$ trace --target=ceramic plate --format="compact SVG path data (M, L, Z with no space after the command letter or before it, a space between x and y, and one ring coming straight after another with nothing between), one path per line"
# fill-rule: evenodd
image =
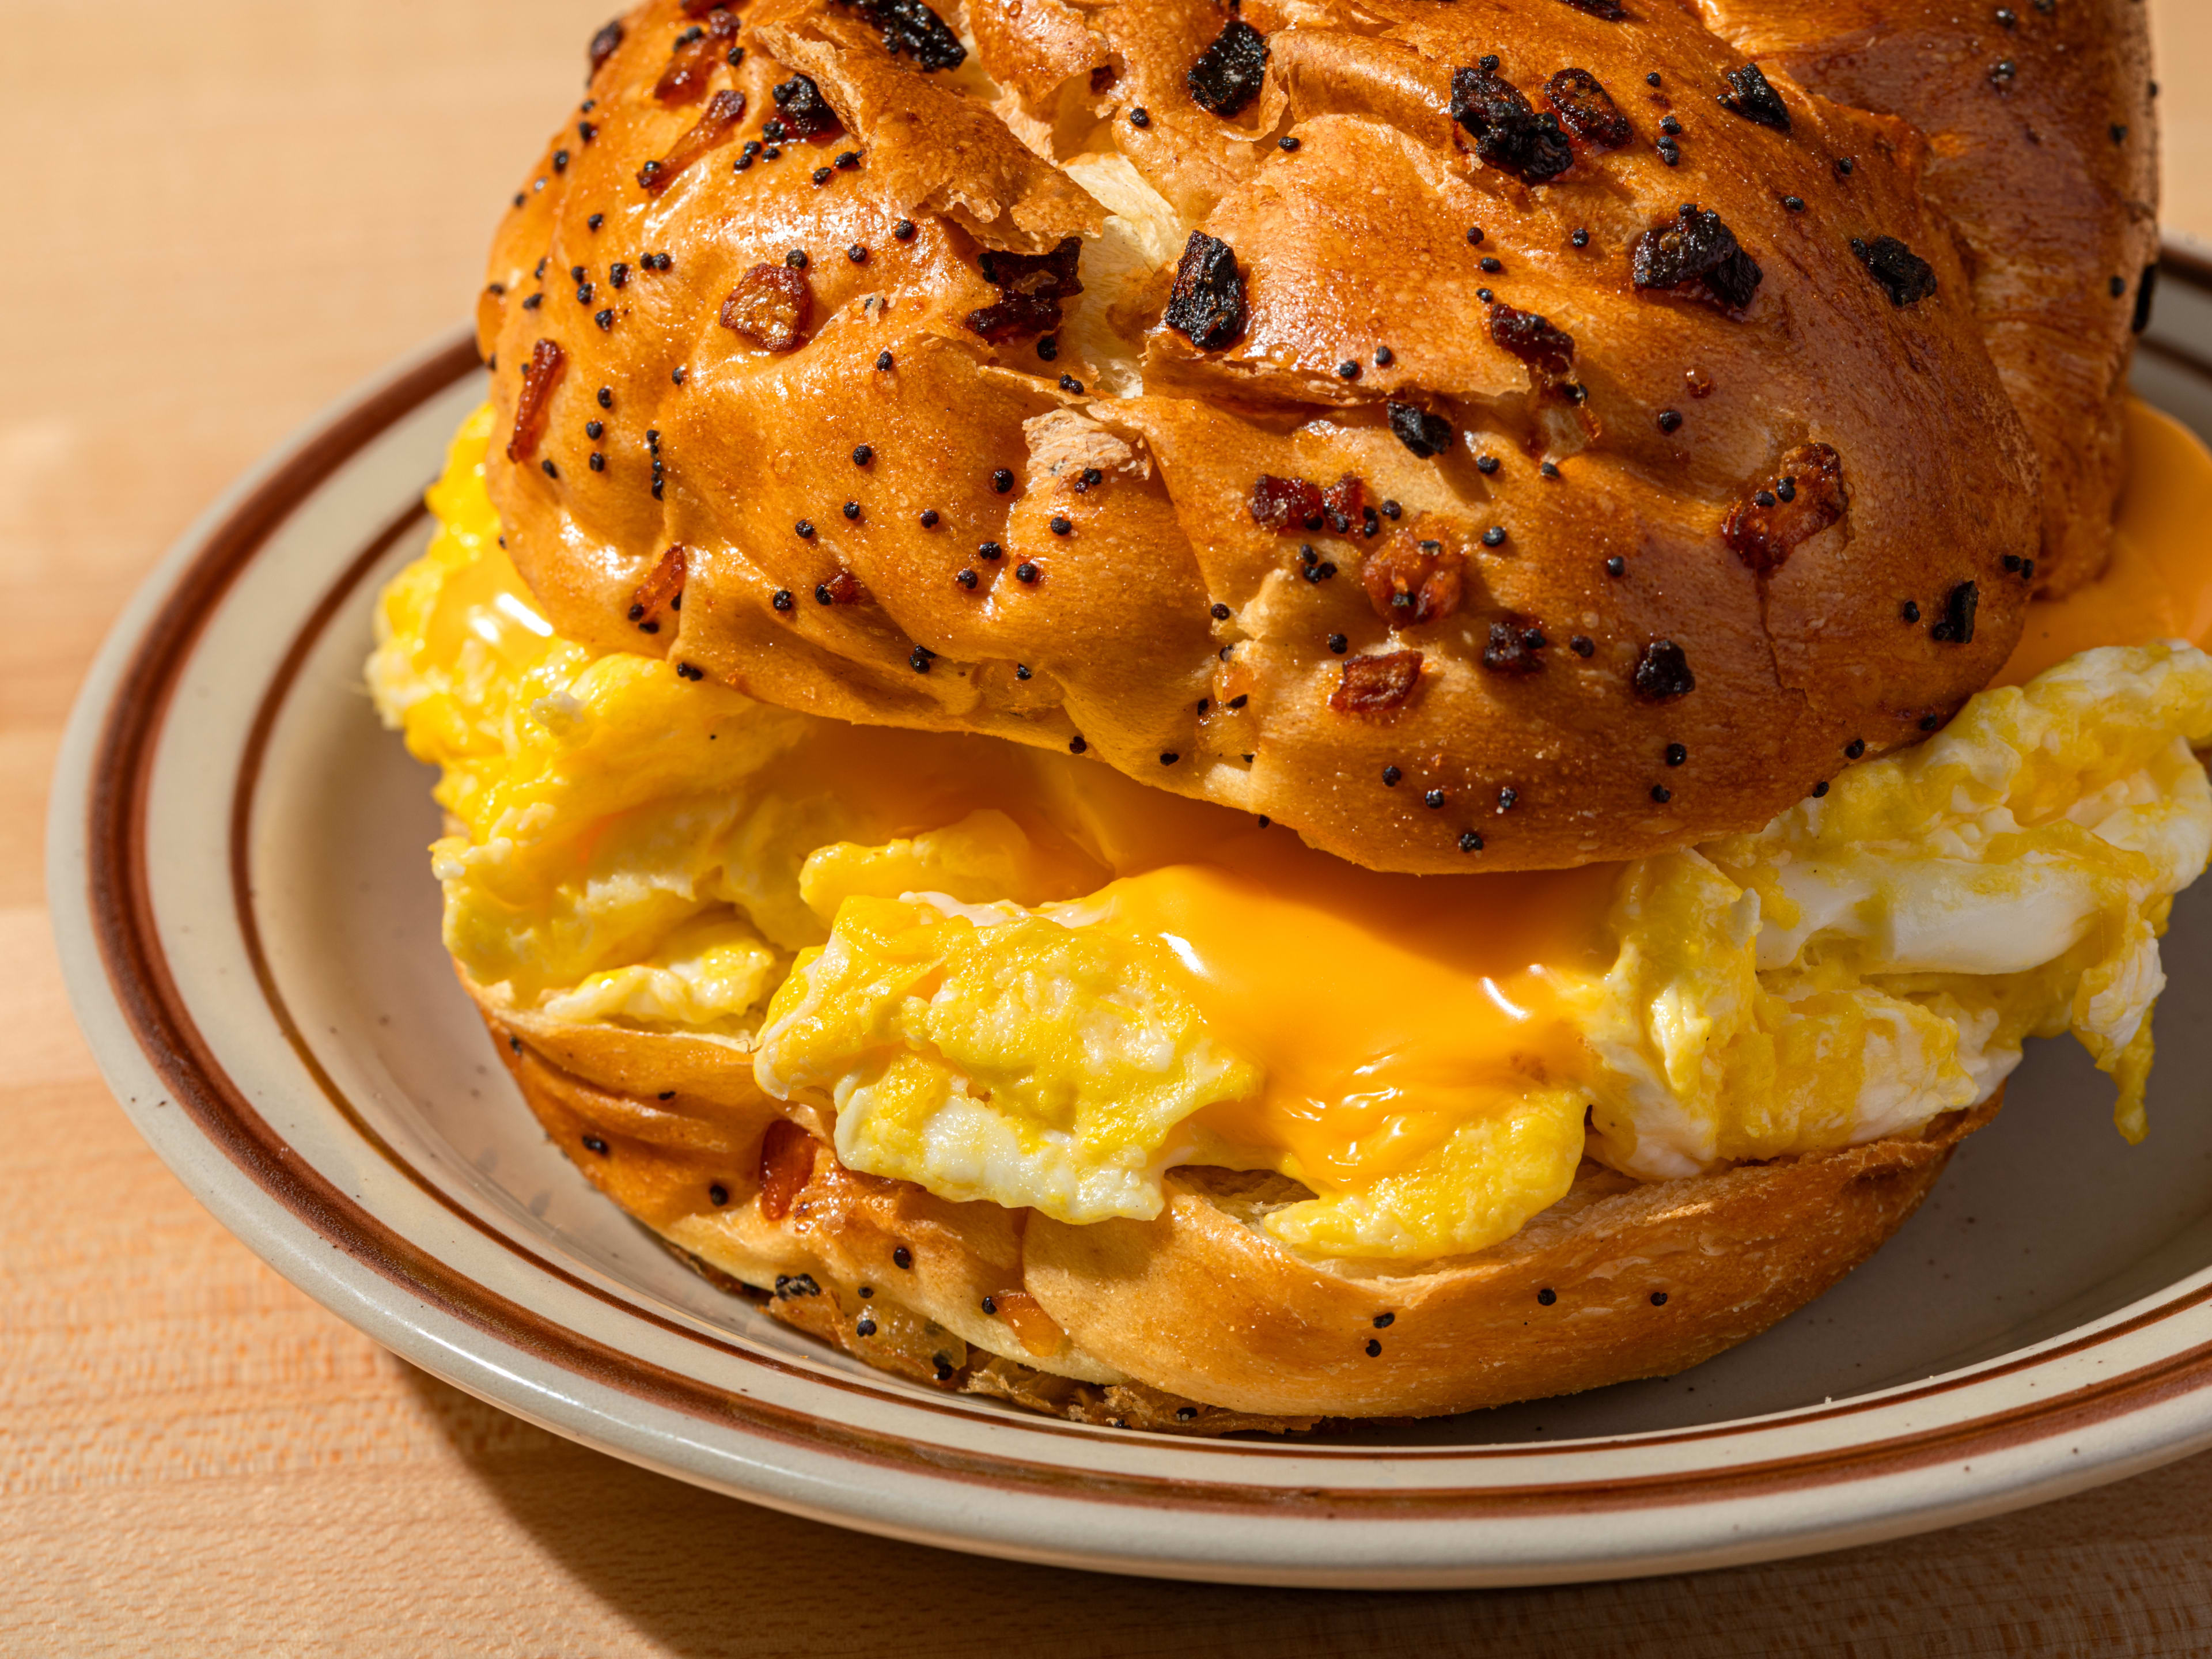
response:
M145 586L109 640L74 715L55 789L50 864L53 909L73 1000L112 1087L155 1150L222 1221L291 1281L410 1362L538 1424L640 1464L777 1508L905 1538L1025 1559L1197 1579L1369 1587L1529 1583L1705 1567L1847 1545L1955 1522L2113 1480L2212 1443L2212 880L2185 896L2174 917L2149 1145L2130 1152L2110 1127L2111 1088L2070 1042L2033 1050L1996 1127L1966 1144L1933 1199L1886 1249L1834 1291L1762 1337L1676 1379L1346 1437L1200 1442L1068 1425L906 1383L834 1355L691 1274L589 1187L537 1128L447 969L425 848L439 829L427 775L375 722L362 683L374 592L425 539L420 494L482 380L469 343L457 337L348 399L211 509ZM2212 434L2212 270L2176 253L2136 379L2144 395Z

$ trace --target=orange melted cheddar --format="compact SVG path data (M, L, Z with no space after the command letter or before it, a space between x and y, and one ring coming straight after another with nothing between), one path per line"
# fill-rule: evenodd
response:
M1555 973L1566 966L1602 971L1599 947L1618 866L1528 875L1376 878L1373 887L1305 868L1285 839L1249 856L1237 876L1215 865L1183 865L1116 884L1115 927L1162 940L1176 953L1210 1029L1266 1074L1259 1096L1206 1109L1195 1123L1230 1146L1284 1154L1307 1183L1324 1188L1362 1186L1443 1144L1470 1114L1508 1110L1547 1081L1570 1087L1583 1071L1582 1039L1559 1002Z
M1620 866L1607 864L1567 871L1428 877L1372 872L1306 847L1293 833L1228 809L1152 790L1098 764L993 741L827 724L778 765L862 809L884 840L935 830L981 809L1006 812L1031 838L1054 900L1097 896L1078 908L1110 933L1164 943L1210 1030L1266 1075L1258 1097L1209 1108L1193 1123L1215 1152L1287 1158L1310 1184L1354 1186L1379 1178L1440 1144L1471 1114L1508 1111L1547 1080L1569 1087L1583 1067L1583 1043L1559 1002L1555 976L1562 970L1603 971L1606 917Z

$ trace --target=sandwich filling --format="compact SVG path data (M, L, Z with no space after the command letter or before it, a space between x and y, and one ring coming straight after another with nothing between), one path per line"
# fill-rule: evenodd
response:
M1268 1233L1305 1255L1419 1262L1483 1249L1563 1196L1584 1157L1648 1180L1917 1133L1938 1115L1985 1100L2019 1062L2026 1038L2072 1032L2117 1083L2119 1130L2141 1139L2162 933L2173 897L2212 858L2212 788L2192 751L2212 742L2212 659L2189 642L2212 622L2159 574L2172 557L2146 490L2131 498L2112 580L2032 619L2013 683L1978 693L1942 732L1908 752L1856 763L1761 830L1629 863L1551 872L1425 877L1375 873L1306 848L1291 830L1140 787L1096 762L987 738L854 726L769 706L652 656L593 653L553 633L506 558L483 480L489 413L465 424L430 500L439 533L382 595L369 679L380 713L441 775L448 832L434 848L449 950L473 981L534 1016L702 1039L749 1060L754 1087L833 1113L837 1156L851 1168L1077 1224L1159 1212L1164 1170L1189 1163L1281 1173L1312 1194L1267 1217ZM2137 441L2203 494L2212 460L2168 422L2139 410Z

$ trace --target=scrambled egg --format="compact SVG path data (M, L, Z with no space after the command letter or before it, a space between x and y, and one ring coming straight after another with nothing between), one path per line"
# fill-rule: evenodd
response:
M2175 892L2192 883L2212 856L2212 788L2191 749L2212 736L2212 658L2177 644L2084 651L2021 687L1983 691L1941 735L1904 754L1847 769L1822 799L1803 801L1762 830L1629 866L1613 919L1621 955L1589 1006L1590 1042L1621 1086L1594 1112L1600 1157L1650 1178L1909 1131L1933 1113L1984 1100L2018 1062L2024 1038L2072 1031L2120 1085L2117 1122L2131 1140L2146 1132L2142 1098L2151 1058L2150 1010L2164 983L2157 945Z
M1057 1215L1087 1218L1157 1212L1164 1149L1181 1123L1209 1103L1252 1095L1261 1084L1257 1068L1224 1049L1194 1006L1141 945L1009 903L977 908L934 894L902 899L854 896L839 904L830 944L805 954L769 1008L756 1075L778 1097L801 1085L830 1091L837 1109L838 1153L849 1166L882 1174L927 1170L931 1189L954 1200L1018 1200Z
M1915 1132L1939 1113L1984 1100L2017 1063L2026 1038L2072 1031L2118 1085L2118 1127L2138 1139L2169 904L2212 857L2212 789L2191 750L2212 740L2212 659L2180 643L2086 650L2021 686L1982 692L1944 732L1908 753L1856 765L1761 831L1621 866L1555 874L1413 878L1356 871L1229 811L1149 792L1096 763L985 739L865 730L770 708L642 656L593 654L553 635L503 555L481 473L489 416L465 426L431 501L440 533L384 592L369 681L381 714L441 775L449 832L434 848L449 949L471 977L550 1018L703 1036L750 1054L759 1089L833 1106L838 1154L849 1167L1078 1223L1158 1213L1164 1170L1189 1162L1281 1171L1312 1192L1264 1223L1284 1245L1317 1255L1418 1261L1484 1249L1564 1194L1585 1155L1648 1179Z

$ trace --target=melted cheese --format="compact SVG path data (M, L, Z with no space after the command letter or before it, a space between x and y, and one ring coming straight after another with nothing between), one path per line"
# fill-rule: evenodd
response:
M370 682L382 711L443 774L437 793L454 826L433 852L447 894L447 944L472 977L552 1018L705 1035L750 1048L767 1094L808 1094L835 1113L837 1150L850 1166L1076 1222L1158 1212L1165 1170L1188 1162L1280 1171L1312 1193L1264 1223L1285 1244L1324 1256L1420 1259L1483 1249L1559 1198L1586 1153L1648 1179L1905 1133L2001 1083L2027 1036L2073 1030L2122 1083L2122 1127L2137 1134L2166 907L2212 854L2212 793L2188 749L2212 738L2212 659L2187 647L2092 649L2212 630L2212 566L2192 546L2212 501L2212 459L2162 417L2136 412L2138 469L2106 581L2033 615L2013 690L1983 693L1942 736L1905 755L1862 764L1761 833L1632 864L1549 873L1419 877L1374 873L1309 849L1286 830L1142 787L1095 762L979 738L858 727L769 708L643 656L595 656L552 634L506 561L481 477L484 421L466 427L432 499L441 535L386 592Z

